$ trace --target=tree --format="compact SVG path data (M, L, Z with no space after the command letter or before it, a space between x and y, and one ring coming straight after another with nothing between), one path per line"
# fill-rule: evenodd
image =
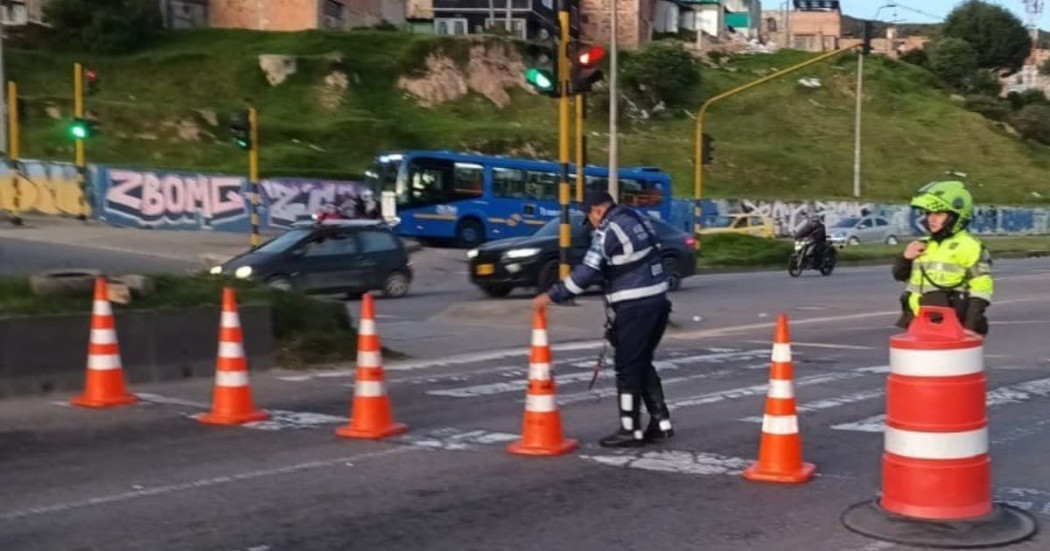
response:
M694 88L701 80L699 60L675 41L656 41L648 44L642 49L625 60L622 74L625 85L633 93L643 98L650 108L662 102L669 106L684 104L694 97Z
M1048 58L1042 65L1040 68L1040 72L1041 74L1046 76L1050 76L1050 58Z
M996 71L989 69L979 69L966 78L965 83L966 90L971 93L993 97L998 97L1002 90L1002 83L999 78Z
M1010 118L1010 123L1023 137L1041 142L1050 145L1050 106L1039 104L1032 104L1024 107Z
M929 63L928 55L925 49L920 48L916 48L907 51L900 56L900 61L927 68Z
M1019 70L1031 52L1031 38L1021 20L1005 8L978 0L969 0L952 11L947 18L942 29L943 36L963 40L970 44L977 53L979 68Z
M154 0L51 0L43 7L45 20L59 35L77 45L99 53L115 53L132 51L140 47L163 27L158 3Z
M978 54L968 42L957 38L943 38L930 45L928 54L930 70L948 83L956 87L963 87L967 79L976 73L978 66Z

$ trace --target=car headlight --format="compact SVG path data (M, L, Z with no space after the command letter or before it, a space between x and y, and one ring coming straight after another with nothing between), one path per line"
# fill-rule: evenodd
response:
M468 259L472 259L478 256L479 252L478 249L470 249L466 254L466 255Z
M504 253L503 257L510 259L519 259L534 256L540 253L541 249L537 248L523 248L519 249L513 249Z
M253 272L253 268L250 266L243 266L236 269L234 273L237 278L245 279L250 277Z
M210 274L215 275L221 275L222 271L222 266L220 265L216 265L218 266L213 266L209 271Z

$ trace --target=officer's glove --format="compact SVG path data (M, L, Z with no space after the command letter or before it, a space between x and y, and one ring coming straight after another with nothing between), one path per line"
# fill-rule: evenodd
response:
M988 321L984 314L985 310L991 304L986 299L971 297L966 300L966 311L963 325L967 329L971 330L983 336L988 334L989 328Z

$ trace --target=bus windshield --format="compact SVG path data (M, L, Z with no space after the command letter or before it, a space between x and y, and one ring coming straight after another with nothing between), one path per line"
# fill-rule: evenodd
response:
M447 203L456 201L481 198L484 192L484 167L479 164L434 158L418 157L403 164L398 172L395 191L398 207L417 207Z
M400 168L402 164L402 155L392 154L390 155L382 155L377 158L371 169L365 172L366 182L371 189L377 194L383 191L394 191L396 179Z

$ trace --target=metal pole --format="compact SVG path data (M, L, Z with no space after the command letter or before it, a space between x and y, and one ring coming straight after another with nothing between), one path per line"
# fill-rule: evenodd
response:
M251 246L253 249L259 246L260 240L258 206L259 202L258 183L258 126L257 111L253 106L249 106L249 120L251 145L249 150L250 172L249 176L251 191L251 210L250 214L251 230Z
M854 171L853 193L855 198L859 198L861 194L861 134L862 112L863 84L864 66L865 56L862 50L859 54L857 89L856 93L855 134Z
M610 70L610 100L609 123L609 166L608 191L615 201L619 202L618 169L618 90L617 86L618 58L618 0L611 0L611 34L610 47L611 51Z
M7 128L7 118L9 114L7 110L6 102L3 96L4 93L3 86L0 86L0 122L3 126L3 128ZM4 67L3 42L3 23L0 19L0 83L6 82ZM0 131L0 151L8 152L8 137L6 132Z
M80 193L79 203L80 209L78 219L82 221L87 220L86 186L87 182L86 171L86 154L84 140L78 137L75 141L76 147L76 157L75 162L78 186ZM74 117L79 120L84 120L83 73L83 66L79 63L74 63Z
M12 212L12 225L21 226L22 222L20 215L21 208L20 201L20 190L21 168L19 160L20 156L20 143L19 138L20 134L19 123L17 83L9 81L7 93L9 118L8 117L10 140L9 158L12 164L12 185L13 189Z
M559 153L560 171L559 198L561 209L561 219L559 239L560 253L560 279L567 278L570 272L569 255L569 249L571 245L571 234L569 209L570 195L570 186L568 180L568 166L570 158L569 129L570 125L569 92L569 70L567 52L568 45L570 38L570 19L566 0L560 0L558 7L560 39L558 46L559 63L558 80L560 93L559 102Z
M507 34L512 33L512 0L506 0L506 24L505 22Z
M585 133L584 122L586 115L585 94L581 93L576 95L574 100L576 113L576 202L581 205L584 199L586 156L586 137Z

